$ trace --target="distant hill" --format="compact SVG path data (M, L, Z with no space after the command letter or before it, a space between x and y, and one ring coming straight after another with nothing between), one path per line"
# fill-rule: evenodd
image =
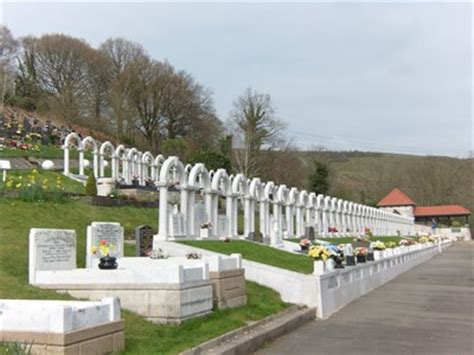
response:
M462 159L446 157L426 156L365 152L340 152L323 151L319 152L301 152L301 158L310 165L314 159L327 163L330 168L330 181L331 185L329 194L335 196L368 204L374 205L396 186L408 194L418 205L460 204L474 212L474 187L473 183L474 159Z

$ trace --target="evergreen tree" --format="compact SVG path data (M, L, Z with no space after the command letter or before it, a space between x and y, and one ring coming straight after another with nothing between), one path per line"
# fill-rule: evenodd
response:
M309 178L309 190L317 194L327 194L329 190L329 179L328 181L329 173L329 168L326 164L316 161L314 161L315 167L313 172Z
M85 195L88 196L95 196L97 195L97 191L96 180L94 176L93 172L90 172L86 182L85 189Z

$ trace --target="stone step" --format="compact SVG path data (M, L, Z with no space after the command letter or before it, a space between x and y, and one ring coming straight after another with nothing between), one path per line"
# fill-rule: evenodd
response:
M214 354L224 354L228 355L235 354L248 354L253 352L270 342L281 336L286 334L307 323L315 319L316 313L316 309L295 305L277 314L252 323L204 343L181 353L183 355Z

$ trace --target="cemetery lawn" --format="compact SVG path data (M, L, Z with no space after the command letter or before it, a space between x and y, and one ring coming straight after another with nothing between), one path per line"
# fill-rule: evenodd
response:
M64 188L64 191L68 193L83 194L86 188L79 182L71 179L65 176L61 172L53 171L49 171L41 169L37 169L37 176L36 180L40 185L47 178L50 188L56 184L56 180L58 176L61 178L61 183ZM11 177L17 181L21 175L22 179L27 179L27 176L31 174L33 170L12 170L8 172L7 176ZM0 180L0 189L3 184Z
M39 289L28 284L28 237L30 228L58 228L73 229L77 232L78 267L85 267L85 253L86 227L93 221L111 221L121 223L125 230L125 236L131 236L135 227L142 224L157 225L157 209L122 207L96 207L80 201L71 201L61 204L55 204L51 202L37 203L30 203L12 199L0 198L0 299L73 299L67 295L62 295L51 290ZM122 312L125 323L126 345L125 354L134 354L177 353L242 326L248 322L258 320L281 311L290 306L281 300L277 292L250 282L246 282L248 301L246 306L228 310L218 310L205 317L188 320L179 325L160 325L154 324L129 311ZM133 245L125 244L125 254L132 257L135 253Z
M52 145L44 145L38 144L39 150L40 151L18 149L16 148L9 148L7 147L0 151L0 158L26 158L30 157L44 159L63 159L64 155L64 151L60 147ZM70 159L78 159L79 155L77 150L71 149L70 152ZM85 157L89 160L92 156L91 151L85 151Z
M313 271L313 261L308 257L304 255L299 255L277 249L264 245L254 243L242 240L233 240L229 242L217 241L180 241L180 243L191 246L229 255L233 253L240 253L244 259L288 270L306 274L311 274Z

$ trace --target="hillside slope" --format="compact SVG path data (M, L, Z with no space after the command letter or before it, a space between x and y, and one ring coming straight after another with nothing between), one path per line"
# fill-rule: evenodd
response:
M328 163L330 170L330 195L351 200L374 205L394 188L398 187L412 198L419 205L460 204L474 212L474 188L473 183L474 159L462 159L447 157L421 156L379 153L345 152L304 152L301 157L310 164L314 160L318 160Z

